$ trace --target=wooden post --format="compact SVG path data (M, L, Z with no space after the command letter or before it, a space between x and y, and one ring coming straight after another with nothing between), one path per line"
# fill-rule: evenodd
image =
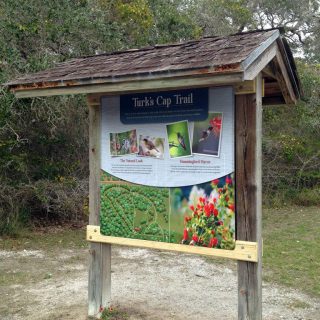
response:
M261 233L262 229L261 222L262 218L261 193L261 141L262 119L262 82L261 73L257 77L257 82L256 93L236 96L236 171L236 204L237 240L258 242L258 263L238 261L238 320L262 320L262 237Z
M110 305L111 297L111 244L91 243L89 253L89 271L88 294L88 316L98 316L102 307L103 308ZM89 115L89 166L90 170L89 187L89 224L94 225L100 225L100 160L100 148L101 112L100 99L90 99L93 97L88 97Z

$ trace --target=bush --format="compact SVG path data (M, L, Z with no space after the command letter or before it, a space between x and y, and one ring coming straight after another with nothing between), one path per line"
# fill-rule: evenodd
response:
M1 185L0 190L0 234L15 235L25 227L36 226L50 224L61 224L67 222L82 222L88 213L88 180L70 180L57 181L43 180L39 180L31 184L26 184L13 187L6 185Z
M293 201L296 205L309 206L319 206L320 204L320 187L315 188L307 189L302 189L295 197Z
M26 199L25 195L21 197L21 190L17 190L16 188L5 185L0 185L0 234L4 234L13 235L17 234L20 229L26 225L26 221L29 221L26 208Z
M264 203L267 206L273 205L280 206L289 202L293 203L306 204L308 203L319 204L320 202L316 203L318 193L313 191L320 189L320 111L320 98L318 89L320 82L320 65L308 65L298 61L299 72L305 94L296 106L269 106L264 108L263 139L263 181Z

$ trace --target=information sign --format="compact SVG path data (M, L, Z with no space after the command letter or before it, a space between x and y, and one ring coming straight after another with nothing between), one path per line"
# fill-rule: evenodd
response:
M102 171L101 186L101 233L105 235L209 247L214 248L233 249L235 244L234 183L233 179L234 165L234 95L231 87L210 89L196 89L204 94L207 105L206 118L192 122L188 116L193 112L191 107L185 115L181 112L179 122L167 117L168 122L150 123L139 123L140 120L124 124L122 118L125 100L120 97L102 97L101 167ZM191 94L186 90L167 93L147 93L148 97L162 96L168 99L169 94L185 97ZM130 95L129 102L137 96ZM137 105L139 100L134 100Z

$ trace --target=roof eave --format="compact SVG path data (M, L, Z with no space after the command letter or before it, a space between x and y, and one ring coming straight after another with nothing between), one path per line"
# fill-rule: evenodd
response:
M191 78L200 79L214 83L220 83L220 79L224 78L228 81L233 78L238 80L243 78L242 71L240 68L240 64L232 64L228 65L202 68L176 71L167 71L148 73L141 73L134 75L126 76L126 75L114 77L102 78L90 78L61 81L41 82L12 85L7 86L18 97L28 97L47 96L48 91L55 95L61 92L60 94L72 94L75 87L74 93L80 92L79 87L83 88L83 93L87 93L86 90L90 93L102 87L106 90L111 90L113 93L117 86L122 87L126 85L129 87L138 87L137 83L141 82L145 87L148 82L151 84L157 81L164 82L164 81L177 82L177 80L187 79L189 84L191 79ZM215 78L209 81L208 78Z
M84 94L99 93L103 92L107 94L114 94L118 93L131 92L161 90L173 90L177 88L199 87L204 86L227 85L235 84L243 81L243 72L237 69L237 70L221 73L223 72L209 73L195 73L171 76L161 77L150 76L146 77L142 77L114 79L95 79L70 83L59 83L59 85L52 85L50 82L49 86L41 87L12 87L10 88L17 98L26 98L73 94Z
M172 70L159 68L149 72L140 72L128 74L119 74L116 76L109 76L105 77L98 74L84 78L71 78L73 77L52 78L48 81L42 80L40 73L38 79L34 77L35 81L24 82L23 77L19 80L7 83L7 87L19 98L49 96L53 95L102 93L113 94L123 92L127 92L155 90L171 90L178 88L240 84L239 83L247 80L251 81L255 79L259 73L269 68L277 73L274 77L281 88L282 94L284 99L287 104L294 104L300 97L301 93L301 89L293 58L290 50L282 38L280 34L279 30L274 30L271 35L247 56L243 62L218 65L199 65L196 67L185 67L181 69Z
M281 69L277 77L277 80L282 88L283 95L286 102L286 104L296 104L301 96L301 89L299 79L297 74L295 71L295 63L291 53L286 46L284 40L277 29L273 34L249 55L241 64L244 74L244 80L252 80L271 63L277 64Z

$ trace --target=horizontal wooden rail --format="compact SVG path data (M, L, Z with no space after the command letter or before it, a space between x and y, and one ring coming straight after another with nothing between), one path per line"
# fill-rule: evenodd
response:
M145 80L121 82L99 83L86 84L70 86L26 89L12 89L12 90L17 98L21 98L47 96L74 94L94 94L113 95L137 92L159 91L168 90L174 90L186 88L201 87L211 87L233 85L236 95L255 93L255 80L249 80L243 81L243 76L240 72L236 74L232 74L208 76L201 76L188 78L184 77L176 78L153 79Z
M256 242L240 241L236 241L235 249L233 250L218 249L195 246L190 246L186 245L162 242L142 240L101 235L99 226L87 225L87 240L91 242L105 243L128 246L139 247L153 249L172 251L185 253L219 257L252 262L258 262L258 247Z

